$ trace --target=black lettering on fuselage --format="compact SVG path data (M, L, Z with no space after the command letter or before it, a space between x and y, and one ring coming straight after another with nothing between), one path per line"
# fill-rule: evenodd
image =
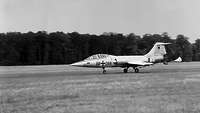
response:
M101 61L103 62L98 61L97 63L96 61L96 66L102 66L100 65L105 66L112 66L113 63L110 61Z

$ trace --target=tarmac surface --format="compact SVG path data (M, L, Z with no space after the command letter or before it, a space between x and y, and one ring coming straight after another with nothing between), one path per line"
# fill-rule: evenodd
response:
M113 68L107 69L107 74L102 74L102 69L98 68L88 68L74 67L67 65L57 65L35 66L0 66L0 113L134 113L187 113L191 112L198 113L200 112L200 62L185 62L181 63L169 63L169 65L157 64L153 66L140 69L140 73L134 73L133 69L129 68L129 73L123 73L123 68Z

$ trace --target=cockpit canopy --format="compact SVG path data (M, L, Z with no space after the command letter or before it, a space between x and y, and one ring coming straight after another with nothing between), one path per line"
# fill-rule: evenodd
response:
M110 55L107 54L97 54L93 55L85 59L86 60L93 60L106 58Z

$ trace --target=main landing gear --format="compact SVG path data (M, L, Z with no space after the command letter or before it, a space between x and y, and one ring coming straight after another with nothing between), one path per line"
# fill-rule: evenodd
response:
M135 73L139 73L139 68L134 68L135 72Z
M134 69L135 73L139 73L139 68L135 67L132 68ZM128 72L128 67L127 67L123 69L123 72L126 73Z
M126 73L128 72L128 68L124 68L123 72Z
M137 67L133 67L133 68L135 72L135 73L139 73L139 68ZM126 73L128 72L128 68L130 67L127 67L123 69L123 72ZM102 67L103 71L102 73L105 74L106 72L105 67Z

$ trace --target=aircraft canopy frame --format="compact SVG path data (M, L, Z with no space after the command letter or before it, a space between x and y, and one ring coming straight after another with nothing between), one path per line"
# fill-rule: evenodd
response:
M93 55L83 60L96 60L106 58L110 55L107 54L97 54Z

